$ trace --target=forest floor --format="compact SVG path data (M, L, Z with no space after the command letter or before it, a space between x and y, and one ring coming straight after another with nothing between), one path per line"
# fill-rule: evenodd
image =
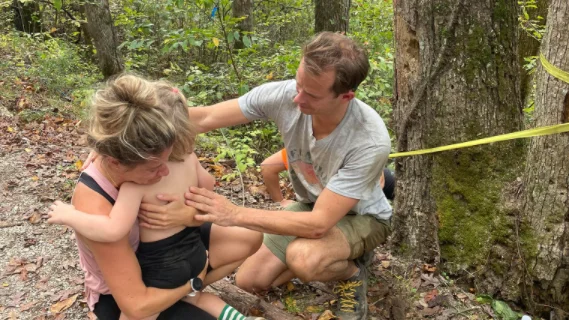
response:
M12 90L20 93L16 99L3 99L0 93L0 319L96 319L86 306L83 288L83 279L78 260L73 231L65 227L48 225L43 216L52 202L57 199L68 200L79 174L79 168L88 151L85 145L84 125L73 117L69 110L48 110L44 106L49 105L36 84L28 80L19 80L12 83L0 82L0 90ZM434 267L415 261L406 261L392 255L387 247L376 248L374 261L369 268L369 319L500 319L492 307L482 301L467 287L460 287ZM315 283L302 284L297 280L272 290L261 298L301 319L334 319L332 313L336 299L331 284ZM251 207L277 209L276 205L270 201L258 173L250 171L230 182L222 181L221 176L234 171L232 161L214 162L214 155L197 151L203 166L218 179L216 191L229 197L237 204ZM241 310L248 313L253 310Z

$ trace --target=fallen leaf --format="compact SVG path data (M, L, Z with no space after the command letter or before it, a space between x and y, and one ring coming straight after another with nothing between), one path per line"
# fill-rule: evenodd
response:
M289 292L294 290L295 288L294 284L290 281L288 281L286 287L287 285L287 291Z
M385 260L381 261L381 263L382 267L386 269L389 268L390 264L390 261L388 260Z
M21 306L20 309L20 311L26 311L30 309L32 307L37 303L37 301L34 301L30 302Z
M318 313L322 312L322 308L323 309L321 306L307 306L304 311L307 312L314 313Z
M423 264L423 271L432 273L436 271L437 268L436 267L429 264Z
M438 294L438 290L437 289L433 289L435 290L430 291L425 295L424 299L427 303L432 300L435 299Z
M83 161L81 160L77 160L75 163L75 168L79 171L83 165Z
M96 315L91 311L89 311L87 315L88 319L91 320L96 320L98 319Z
M35 224L39 223L41 220L41 214L37 211L33 213L28 220L31 222L29 223Z
M329 310L325 310L318 318L318 320L329 320L334 319L336 318L334 314Z
M76 294L71 297L57 303L56 303L50 307L50 312L53 313L59 313L71 307L75 302L78 296L78 294Z
M66 318L66 314L64 313L59 313L61 314L57 314L54 318L54 320L64 320Z

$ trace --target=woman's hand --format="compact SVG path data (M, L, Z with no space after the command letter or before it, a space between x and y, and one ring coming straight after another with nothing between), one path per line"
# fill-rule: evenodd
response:
M64 203L58 200L54 202L55 203L50 206L50 210L47 214L48 218L47 222L51 224L58 224L62 225L67 223L69 215L73 215L76 209L73 205Z
M151 229L166 229L181 226L186 226L190 227L194 226L198 226L203 223L195 220L194 217L197 213L196 209L185 205L180 196L165 194L167 195L159 195L156 197L160 200L170 202L165 205L157 205L146 203L141 204L139 212L140 226Z

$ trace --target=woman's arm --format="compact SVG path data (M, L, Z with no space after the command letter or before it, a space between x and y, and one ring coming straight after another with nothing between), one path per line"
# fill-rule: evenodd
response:
M63 224L72 228L84 237L88 239L100 242L115 242L123 238L128 234L136 220L139 208L143 195L142 189L137 185L130 183L125 183L121 188L116 202L111 211L109 216L103 215L95 215L76 210L74 206L57 201L51 206L51 210L48 214L48 223Z
M146 287L142 281L140 267L133 250L128 241L128 235L118 241L109 243L96 242L85 238L78 234L91 250L107 284L120 309L130 318L143 318L161 312L179 300L192 290L189 283L174 289L161 289ZM79 210L92 215L104 216L108 215L112 208L111 204L86 186L79 184L76 189L73 199L73 205Z

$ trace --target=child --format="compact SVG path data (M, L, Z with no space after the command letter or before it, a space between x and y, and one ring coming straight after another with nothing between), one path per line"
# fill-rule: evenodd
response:
M89 135L97 152L101 153L98 166L102 169L100 173L94 164L82 174L82 178L89 178L95 183L108 181L116 188L120 186L117 199L109 216L89 214L75 210L74 206L57 201L50 208L48 223L69 225L83 236L96 242L114 242L126 236L137 221L140 202L146 202L156 204L163 204L155 198L158 193L182 194L192 186L204 187L213 190L214 180L201 166L193 151L195 133L190 125L185 99L179 91L164 82L150 82L128 74L113 81L99 97L104 103L93 103L94 113ZM216 296L208 293L199 293L201 289L199 275L204 276L203 270L207 270L207 254L196 224L192 226L179 226L157 230L140 227L140 243L137 254L141 269L144 283L150 287L163 288L176 288L191 280L194 291L183 300L194 305L220 319L263 319L244 316ZM117 168L126 166L116 158L109 156L113 152L104 152L113 144L113 148L119 143L123 149L131 147L133 139L144 139L160 130L167 131L173 128L175 137L173 145L165 151L168 161L139 174L136 183L114 179L110 172L119 172ZM153 108L164 108L167 124L153 124L143 120L145 112L157 112ZM125 92L125 88L134 88L147 91L160 102L157 106L142 100L137 102L135 94ZM124 126L119 140L108 141L109 137L105 130L111 127L116 131L117 126ZM108 106L117 105L116 112ZM138 108L133 114L128 108ZM147 319L157 319L157 314ZM128 319L123 313L120 319ZM125 117L125 108L130 113ZM129 121L122 121L121 116Z

